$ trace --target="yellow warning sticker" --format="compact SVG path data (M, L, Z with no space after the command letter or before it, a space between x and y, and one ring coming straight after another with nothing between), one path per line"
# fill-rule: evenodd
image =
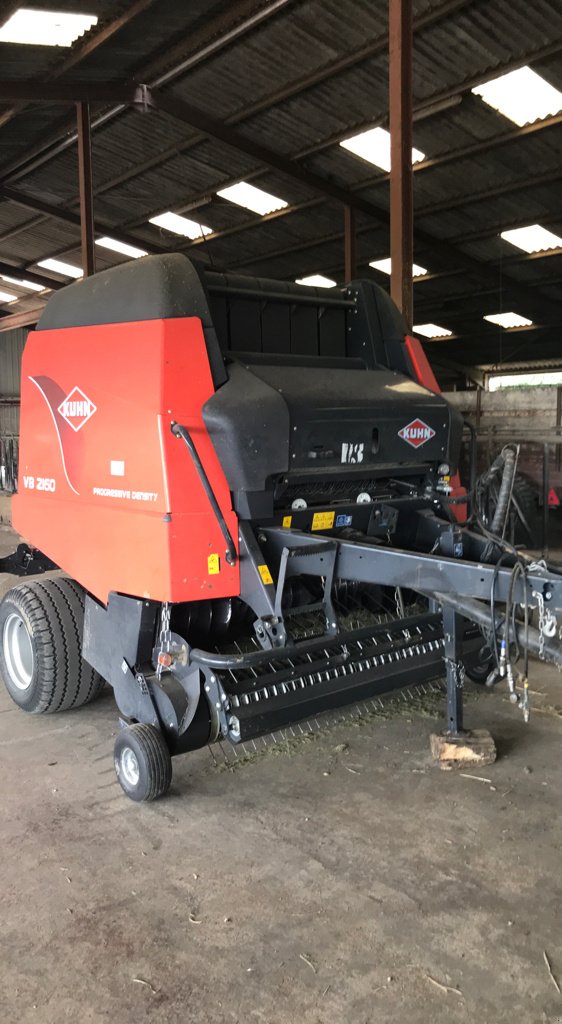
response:
M220 559L219 554L215 553L208 556L208 575L214 575L220 573Z
M322 530L331 529L334 523L335 511L331 511L329 512L318 512L313 515L312 524L312 530Z
M263 564L264 565L258 565L258 571L263 583L267 585L273 584L273 579L271 575L270 571L267 565Z
M292 523L292 517L291 515L283 516L282 525L285 528L290 528Z

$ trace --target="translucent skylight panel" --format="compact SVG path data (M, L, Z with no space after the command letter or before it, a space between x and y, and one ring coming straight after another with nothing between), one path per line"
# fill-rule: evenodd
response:
M501 313L485 315L484 320L507 329L526 326L531 326L533 322L527 318L521 315L511 311Z
M335 286L337 282L321 274L314 274L296 280L295 283L303 285L328 288Z
M151 218L149 223L163 228L171 232L194 240L208 234L212 234L213 230L209 227L175 213L169 211Z
M19 8L0 28L0 42L45 46L56 46L67 47L97 23L99 18L95 15L23 8Z
M132 245L118 241L109 237L103 237L98 239L97 239L95 244L124 255L134 258L138 258L147 255L147 251Z
M562 238L538 224L534 224L526 227L508 230L501 232L501 237L515 246L529 253L543 251L562 247Z
M38 262L38 266L55 272L64 276L68 276L74 278L79 278L83 276L83 270L80 268L55 258L48 258Z
M7 283L31 290L40 292L45 290L45 286L29 280L16 278L6 275L0 275L0 278Z
M391 258L389 257L379 260L372 261L368 264L375 269L389 275L391 274ZM413 269L413 278L424 276L428 273L427 269L413 263L412 269Z
M519 126L555 115L562 110L562 93L554 87L527 65L473 88L472 92L480 97L490 106Z
M288 203L284 200L269 193L249 183L242 182L218 191L216 195L261 215L265 215L287 207Z
M432 338L448 337L452 335L452 331L448 329L432 323L425 323L427 324L415 325L414 324L413 331L415 335L419 334L425 337Z
M381 127L376 127L349 138L340 142L341 146L370 163L388 172L391 168L391 142L390 133ZM412 164L425 159L425 154L418 149L412 148Z

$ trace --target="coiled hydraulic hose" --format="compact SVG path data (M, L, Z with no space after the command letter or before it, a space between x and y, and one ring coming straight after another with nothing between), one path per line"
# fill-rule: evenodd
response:
M516 452L511 447L505 447L499 457L503 462L503 472L496 507L490 528L490 532L497 535L503 535L510 503L516 466Z

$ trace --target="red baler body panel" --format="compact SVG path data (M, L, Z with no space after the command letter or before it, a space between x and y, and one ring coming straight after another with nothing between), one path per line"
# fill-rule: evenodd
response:
M111 591L162 601L186 601L239 594L239 571L225 561L225 542L185 444L171 433L170 426L175 420L189 429L235 543L239 532L227 482L203 422L201 408L214 391L202 326L199 318L178 318L32 332L28 337L22 363L20 462L18 491L13 504L13 522L19 532L104 603Z

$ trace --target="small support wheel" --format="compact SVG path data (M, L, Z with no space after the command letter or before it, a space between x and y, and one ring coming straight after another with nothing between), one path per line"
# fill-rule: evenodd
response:
M164 735L152 725L136 724L121 729L116 739L114 749L114 761L117 779L126 795L134 801L153 801L164 795L170 788L172 777L172 765L171 756Z

